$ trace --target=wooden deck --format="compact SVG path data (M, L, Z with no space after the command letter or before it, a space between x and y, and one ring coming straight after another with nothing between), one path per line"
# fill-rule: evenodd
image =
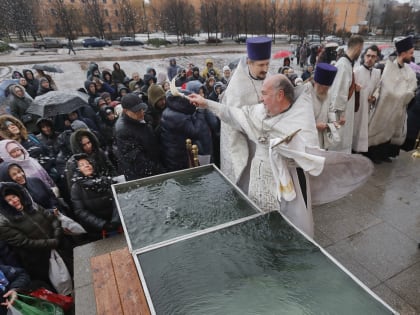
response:
M103 255L97 256L91 258L91 265L93 284L97 310L97 315L146 315L150 314L148 306L140 280L132 257L127 248L123 248Z

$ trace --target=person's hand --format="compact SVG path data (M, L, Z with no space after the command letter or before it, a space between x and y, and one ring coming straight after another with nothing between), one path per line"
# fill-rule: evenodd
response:
M201 96L197 94L192 94L187 96L186 96L193 105L199 107L205 107L207 104L207 100Z
M5 298L5 302L1 303L1 305L3 305L9 308L13 305L14 302L17 298L17 292L15 290L11 289L2 296Z
M360 92L362 88L362 86L358 84L355 84L355 90L356 92Z
M368 103L370 104L374 104L376 101L376 97L374 96L369 96L368 99Z
M346 121L344 113L340 116L339 122L338 120L339 125L344 125Z
M325 123L321 122L319 123L317 123L316 126L317 130L322 131L326 130L328 127L329 126Z

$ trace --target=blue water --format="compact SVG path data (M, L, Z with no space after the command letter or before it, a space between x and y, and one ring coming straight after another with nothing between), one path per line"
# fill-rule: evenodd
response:
M163 179L151 180L140 180L129 183L130 188L117 189L117 201L123 214L123 218L126 225L133 249L137 249L149 245L234 220L254 214L258 211L244 198L213 168L208 168L200 171L190 171L167 176Z
M137 255L157 314L213 314L233 315L256 314L311 314L318 315L391 314L391 312L378 302L325 256L319 249L288 225L279 214L275 212L220 230Z

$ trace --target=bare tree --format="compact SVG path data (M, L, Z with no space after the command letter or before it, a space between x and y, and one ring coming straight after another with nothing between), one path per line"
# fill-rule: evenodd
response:
M125 35L129 35L130 34L134 35L136 32L137 27L139 20L140 22L140 17L137 10L136 10L131 1L127 0L119 0L118 4L119 10L119 14L121 19L121 23L125 33Z
M103 7L99 0L85 0L82 2L88 27L91 33L98 37L103 38L105 37L105 31L104 14Z
M57 25L57 29L56 30L58 35L63 35L67 38L73 40L75 39L78 32L81 31L80 26L80 11L75 7L69 4L65 4L65 0L55 0L52 8Z
M178 44L181 36L182 37L186 34L192 35L192 34L196 33L195 22L195 10L193 6L186 0L165 0L162 4L162 12L163 16L167 19L166 21L169 31L176 32Z

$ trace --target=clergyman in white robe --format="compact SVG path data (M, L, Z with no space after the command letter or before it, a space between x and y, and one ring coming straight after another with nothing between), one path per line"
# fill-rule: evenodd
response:
M353 141L352 146L353 151L358 152L368 152L368 132L369 114L370 104L368 100L370 96L372 96L378 87L381 78L381 74L380 70L373 67L369 69L366 66L362 65L355 69L354 73L355 79L355 83L361 87L360 94L360 106L358 111L354 113Z

